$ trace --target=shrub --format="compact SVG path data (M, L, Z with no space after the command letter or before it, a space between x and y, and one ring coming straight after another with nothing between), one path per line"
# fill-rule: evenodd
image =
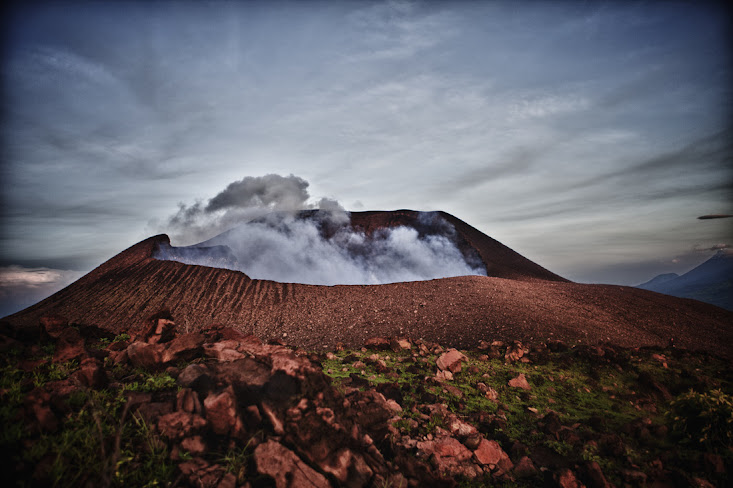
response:
M684 443L699 444L715 448L725 448L733 446L733 396L729 395L717 388L708 392L700 393L691 390L672 401L668 415L671 420L672 432L678 436Z

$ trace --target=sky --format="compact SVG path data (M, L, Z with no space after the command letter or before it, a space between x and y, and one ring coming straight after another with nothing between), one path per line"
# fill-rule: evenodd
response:
M0 314L13 312L59 289L136 242L163 231L177 236L173 227L182 209L207 206L231 184L266 175L294 176L306 182L310 207L325 198L350 211L405 209L449 212L539 264L573 281L635 285L665 272L685 272L733 243L733 219L696 219L705 214L733 214L732 21L731 12L714 3L696 2L272 2L70 2L21 4L3 13L0 132Z

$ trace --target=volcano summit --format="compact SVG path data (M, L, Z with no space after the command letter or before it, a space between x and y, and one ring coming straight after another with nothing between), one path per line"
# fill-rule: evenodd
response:
M228 325L263 339L285 338L289 344L310 348L344 344L357 345L374 336L409 336L456 347L471 347L481 339L540 341L555 339L593 344L605 342L627 347L675 345L733 357L733 313L711 305L629 287L573 283L541 267L455 217L440 211L428 214L407 210L385 212L356 212L336 218L325 211L303 211L294 217L276 216L253 222L195 246L174 248L165 234L151 237L119 254L71 285L43 301L5 319L15 326L35 326L43 315L59 314L76 323L95 324L117 333L136 327L161 309L169 309L184 330L203 330L214 324ZM401 281L370 286L362 284L326 286L257 279L239 270L253 263L247 259L270 253L297 227L307 228L315 245L342 243L332 267L338 268L345 262L361 264L364 275L376 282ZM450 266L437 266L442 277L427 275L409 278L429 281L406 281L388 274L395 269L394 259L381 268L369 263L366 257L380 259L371 247L382 248L393 258L408 248L461 264L461 271L450 273ZM305 244L281 259L287 270L307 276L319 253L310 256ZM270 241L231 239L245 235L247 229L258 228L274 236ZM417 263L412 272L426 261L407 254L405 260ZM400 237L406 237L412 247L400 247Z

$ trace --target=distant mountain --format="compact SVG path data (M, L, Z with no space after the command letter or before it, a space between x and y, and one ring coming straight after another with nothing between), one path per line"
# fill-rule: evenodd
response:
M677 277L681 276L676 273L664 273L666 274L661 274L646 282L637 286L637 288L640 288L655 291L655 287L674 279L679 278Z
M733 311L733 254L721 250L708 260L690 271L680 276L673 273L660 275L647 282L636 287L682 298L691 298L718 306Z

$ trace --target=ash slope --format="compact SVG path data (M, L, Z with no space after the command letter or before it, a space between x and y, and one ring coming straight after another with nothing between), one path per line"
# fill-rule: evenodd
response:
M68 287L36 305L5 319L17 326L36 326L42 315L60 314L77 323L97 324L118 334L136 327L160 309L169 308L180 328L192 330L205 328L215 323L229 325L262 338L284 338L291 344L308 348L333 347L338 342L360 346L368 337L402 335L456 347L472 347L480 340L544 340L550 338L594 344L604 342L627 347L666 346L672 338L676 345L733 358L733 313L708 304L628 287L571 283L554 275L454 217L443 214L481 255L490 276L466 276L427 281L372 285L314 286L251 279L242 272L157 260L152 257L158 245L170 245L169 237L162 235L150 238L124 251ZM362 212L353 218L367 229L381 227L407 217L399 212Z

